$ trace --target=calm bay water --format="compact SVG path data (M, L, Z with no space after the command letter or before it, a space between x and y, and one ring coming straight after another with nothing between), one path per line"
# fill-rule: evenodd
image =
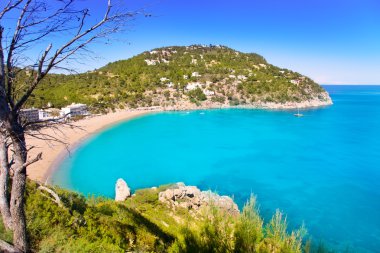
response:
M180 181L190 185L196 185L204 190L212 189L222 194L232 195L241 207L252 192L257 195L262 215L268 220L277 207L286 213L291 227L298 227L303 221L313 238L342 249L348 246L355 252L380 252L380 86L325 86L334 100L334 106L312 110L303 110L304 117L298 118L290 111L238 110L234 109L159 113L138 118L115 126L95 136L82 145L70 158L66 159L52 178L53 183L87 194L114 196L114 184L119 177L124 178L132 189L149 187Z

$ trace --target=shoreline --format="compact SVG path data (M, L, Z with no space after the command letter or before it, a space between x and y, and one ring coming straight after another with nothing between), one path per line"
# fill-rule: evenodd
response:
M274 110L283 110L308 109L313 109L332 105L331 101L324 102L320 101L318 104L312 103L299 103L283 104L269 103L257 105L241 105L235 106L221 105L219 106L211 105L187 107L157 107L153 110L148 108L140 108L133 110L123 110L102 115L97 115L74 122L74 125L82 129L73 128L65 126L59 126L59 130L48 129L44 129L43 132L57 136L67 143L67 146L61 143L54 143L36 139L28 136L27 139L27 144L35 147L27 154L33 158L38 152L43 152L43 159L27 168L27 174L28 178L43 184L48 184L51 176L67 156L78 148L84 142L96 134L119 123L134 119L147 114L168 111L176 111L216 109L251 109Z
M150 113L159 112L152 110L126 111L119 111L103 115L99 115L87 118L73 123L78 128L74 128L65 126L59 126L58 130L54 129L43 129L42 133L53 135L59 138L67 144L46 141L27 136L27 144L34 147L28 154L29 157L33 157L43 151L42 160L29 166L27 170L27 174L28 178L34 181L46 184L51 176L62 161L73 152L85 141L92 136L102 131L119 123L143 116Z

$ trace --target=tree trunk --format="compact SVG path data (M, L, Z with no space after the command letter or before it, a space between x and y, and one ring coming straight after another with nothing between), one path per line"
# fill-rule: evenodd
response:
M6 229L11 229L12 227L12 222L10 210L9 199L8 185L9 177L9 168L8 151L5 138L1 132L0 135L0 210L3 220L4 226L5 224Z
M23 252L28 252L28 246L26 232L26 221L24 209L25 200L26 176L26 168L25 166L27 158L27 150L25 140L24 132L22 127L17 121L13 121L11 126L12 126L11 136L14 152L15 161L14 168L14 172L12 180L12 184L10 206L11 215L12 219L13 231L13 242L15 247Z
M13 242L16 248L23 252L27 252L28 248L26 233L26 222L24 210L24 195L26 179L25 167L21 170L15 171L13 178L12 188L11 195L11 209L10 207L12 217L13 229Z
M0 211L3 219L3 223L6 228L12 228L11 216L10 209L8 185L9 175L8 151L6 144L6 131L5 129L9 128L8 117L10 113L10 109L7 103L6 96L5 85L3 71L0 71ZM1 40L0 43L0 50L1 48ZM2 52L0 52L1 57Z

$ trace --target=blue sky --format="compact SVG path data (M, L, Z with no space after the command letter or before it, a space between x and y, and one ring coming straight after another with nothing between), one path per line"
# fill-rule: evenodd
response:
M111 46L98 43L91 48L100 58L77 67L83 70L93 69L104 65L109 62L121 59L125 59L144 51L163 46L199 44L222 44L244 52L255 52L261 54L271 63L278 66L288 68L309 76L320 83L347 84L380 84L380 0L374 0L259 0L233 0L229 1L221 0L142 0L136 1L126 0L127 5L132 10L143 7L153 16L149 18L140 17L132 23L130 28L125 32L116 36ZM92 17L96 17L104 6L100 4L103 0L82 0L84 5L92 2L90 9L93 13Z

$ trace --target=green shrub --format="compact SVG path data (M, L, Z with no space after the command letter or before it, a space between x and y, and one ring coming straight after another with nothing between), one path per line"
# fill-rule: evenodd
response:
M201 221L195 224L188 224L182 229L178 239L170 249L169 252L185 252L214 253L233 252L234 242L233 234L234 224L234 219L230 214L211 205L211 206L203 209L202 217Z
M284 219L282 213L277 209L276 212L269 223L265 226L264 231L265 237L263 246L267 249L269 249L273 252L285 252L302 253L302 240L306 234L306 230L302 224L301 228L288 234L287 229L287 225L286 216Z
M191 101L203 101L207 100L207 97L206 96L200 88L199 87L195 89L188 92L187 94L189 97Z
M235 232L235 252L247 253L250 252L257 252L258 246L262 240L264 235L263 232L263 221L259 214L259 212L256 206L256 197L252 195L249 200L244 207L242 213L237 222Z
M303 226L299 229L294 231L288 231L286 219L278 209L270 221L265 225L256 206L256 197L252 195L240 214L235 215L217 208L212 204L192 214L185 208L172 209L158 201L158 192L168 189L171 185L162 186L157 189L145 189L136 191L135 196L121 203L109 199L92 197L87 199L81 195L58 188L54 189L60 196L63 207L57 205L46 192L42 192L35 183L29 181L27 185L26 204L27 228L32 250L36 252L123 252L127 251L142 252L209 252L214 253L247 252L273 253L330 252L322 244L318 246L311 245L310 241L302 243L306 232ZM0 224L0 239L12 242L12 235Z

